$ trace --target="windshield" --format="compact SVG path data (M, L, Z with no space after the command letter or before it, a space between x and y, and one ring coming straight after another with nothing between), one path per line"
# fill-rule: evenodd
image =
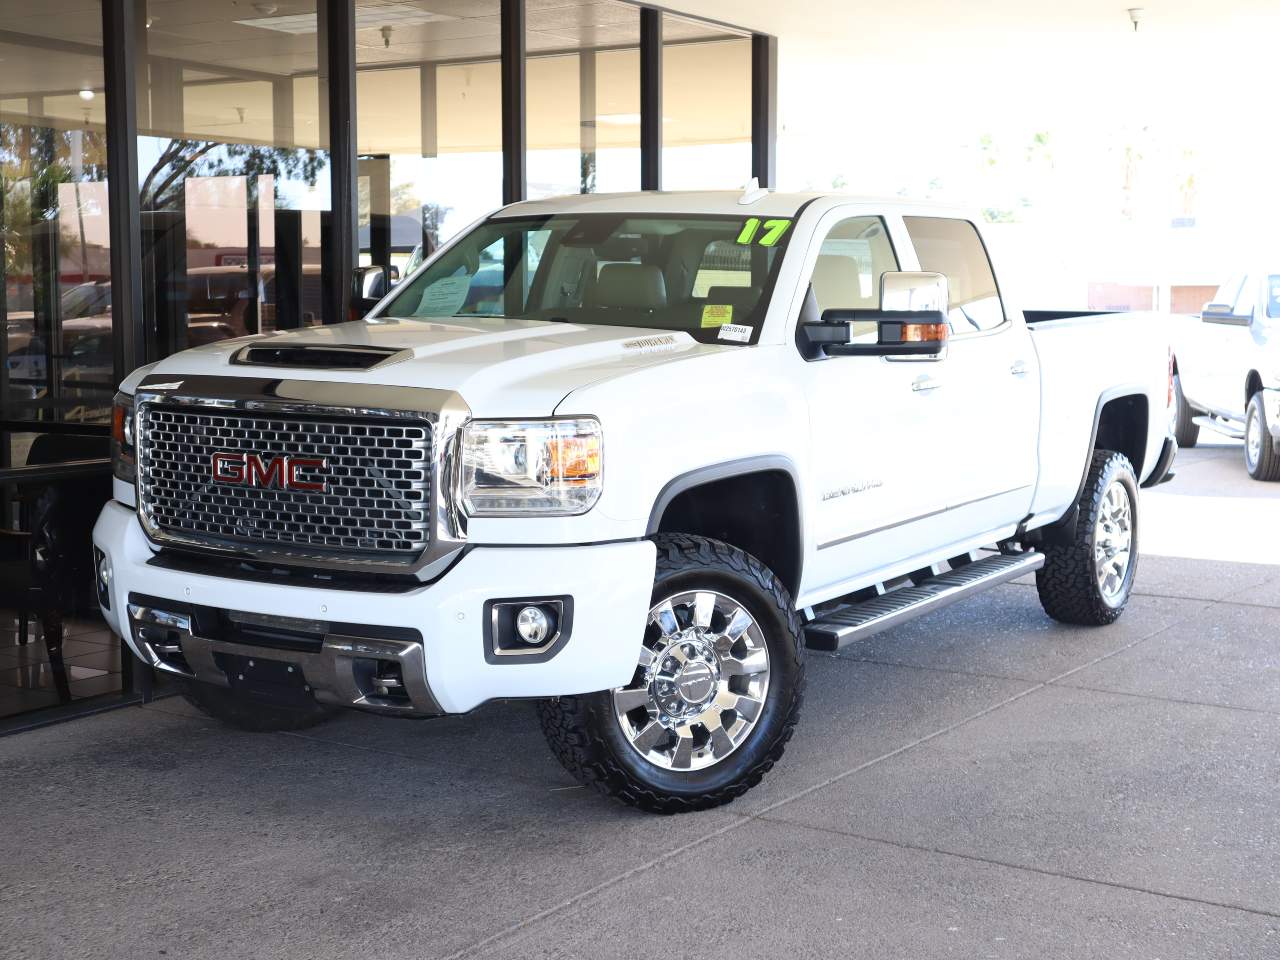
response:
M381 315L398 318L503 317L583 324L638 327L687 332L699 340L747 343L755 340L776 272L790 235L790 218L584 214L486 221L446 251L422 273L403 285Z

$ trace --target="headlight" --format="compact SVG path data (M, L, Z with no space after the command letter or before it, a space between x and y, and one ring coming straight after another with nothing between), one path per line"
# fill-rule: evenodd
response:
M111 452L113 473L117 478L132 484L136 477L135 422L133 396L117 392L113 404Z
M602 440L600 423L593 418L530 421L472 421L463 429L460 500L469 516L509 516L516 515L563 516L586 513L600 496L602 477Z

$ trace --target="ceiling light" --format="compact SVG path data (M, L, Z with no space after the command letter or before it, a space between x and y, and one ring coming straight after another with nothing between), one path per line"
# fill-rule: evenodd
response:
M85 101L90 101L94 99L95 93L92 89L84 88L79 91L79 97Z

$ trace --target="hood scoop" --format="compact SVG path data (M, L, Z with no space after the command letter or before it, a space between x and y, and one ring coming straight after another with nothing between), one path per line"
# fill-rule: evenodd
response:
M412 350L373 346L341 345L273 345L257 343L243 347L232 356L231 363L239 365L299 369L348 370L368 370L392 364L412 356Z

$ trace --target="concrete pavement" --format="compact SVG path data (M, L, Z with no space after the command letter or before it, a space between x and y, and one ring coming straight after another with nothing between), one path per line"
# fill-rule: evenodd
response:
M607 803L571 782L546 750L528 703L493 704L470 716L416 724L350 714L305 734L250 735L214 726L174 699L0 739L0 953L7 957L499 958L1022 957L1278 958L1280 940L1280 535L1249 564L1221 560L1223 538L1280 505L1280 486L1252 484L1231 445L1184 452L1177 480L1145 495L1143 540L1177 556L1143 556L1133 606L1112 629L1063 628L1042 615L1033 586L1021 582L810 663L806 711L784 761L745 799L710 813L658 819ZM1218 533L1174 527L1204 497L1220 499Z

